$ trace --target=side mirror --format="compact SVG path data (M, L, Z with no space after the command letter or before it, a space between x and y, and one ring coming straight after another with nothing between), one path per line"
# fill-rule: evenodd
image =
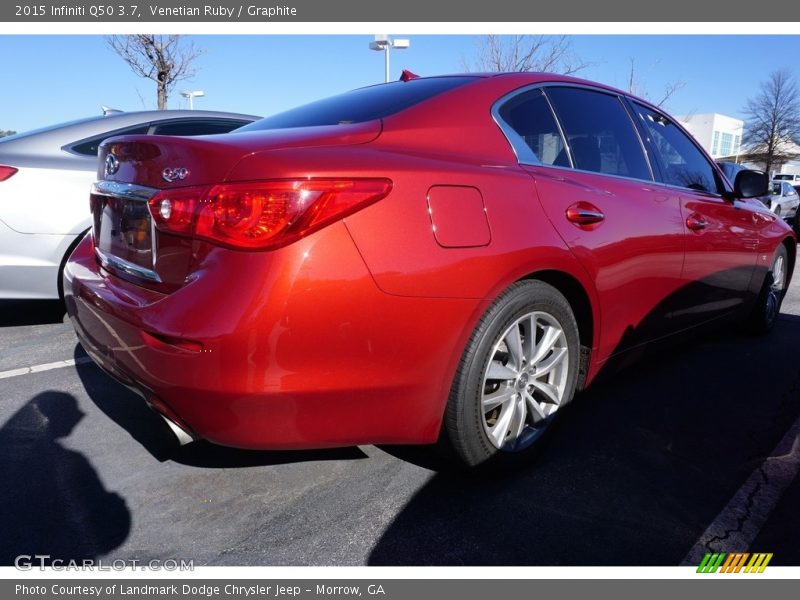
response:
M741 198L752 198L767 195L769 192L769 181L766 173L752 170L742 170L737 173L734 182L734 196Z

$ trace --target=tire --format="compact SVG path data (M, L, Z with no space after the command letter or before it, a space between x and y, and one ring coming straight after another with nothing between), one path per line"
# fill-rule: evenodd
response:
M499 464L517 466L531 457L559 411L571 400L575 390L580 360L578 327L569 302L557 289L541 281L527 280L513 284L499 297L481 318L464 351L451 387L440 442L461 465L471 467ZM528 340L535 340L533 347Z
M754 334L767 334L773 327L786 291L788 276L788 254L785 246L781 244L774 255L771 267L765 278L756 303L746 321L747 328Z

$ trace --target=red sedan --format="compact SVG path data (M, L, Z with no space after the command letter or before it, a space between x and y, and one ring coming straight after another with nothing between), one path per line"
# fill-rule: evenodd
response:
M795 263L796 241L791 229L752 197L766 193L766 176L743 170L731 185L701 148L671 117L644 101L599 84L556 75L521 73L420 78L363 88L264 119L231 134L203 138L117 137L101 146L99 180L90 198L95 225L67 263L64 286L69 312L84 348L100 366L136 390L184 436L245 448L311 448L373 443L445 444L468 466L529 455L561 407L613 360L674 333L732 317L765 332L773 324Z

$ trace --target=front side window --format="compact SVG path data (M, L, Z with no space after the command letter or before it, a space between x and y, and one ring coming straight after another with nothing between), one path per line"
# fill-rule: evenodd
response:
M617 96L602 92L570 87L553 87L546 90L566 137L574 167L582 170L648 180L652 178L640 140L627 111Z
M639 116L648 133L655 152L661 164L664 182L668 184L703 192L716 193L720 192L713 166L688 136L684 133L670 120L661 114L636 103L634 105Z
M498 110L499 116L518 138L511 140L521 162L538 162L543 164L570 167L569 160L562 137L559 131L548 102L541 89L535 89L513 97ZM525 148L518 148L523 143Z

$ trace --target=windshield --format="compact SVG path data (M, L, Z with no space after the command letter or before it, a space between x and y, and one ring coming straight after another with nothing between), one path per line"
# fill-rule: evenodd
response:
M363 122L386 117L439 94L458 87L476 79L470 76L445 77L418 79L405 82L399 81L362 88L324 99L268 117L238 129L237 132L346 124Z
M779 175L775 175L774 179L779 180L783 180L792 181L799 177L798 176L791 174L777 174Z

